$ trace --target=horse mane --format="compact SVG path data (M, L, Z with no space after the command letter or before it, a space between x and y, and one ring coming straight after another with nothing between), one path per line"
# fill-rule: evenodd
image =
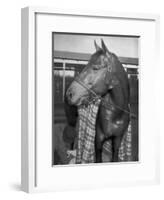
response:
M117 56L113 53L111 53L111 55L112 65L116 66L113 68L114 73L117 77L124 92L124 94L128 100L129 102L130 96L130 87L128 77L126 72L122 64L119 60ZM124 91L127 91L127 87L128 89L128 93Z

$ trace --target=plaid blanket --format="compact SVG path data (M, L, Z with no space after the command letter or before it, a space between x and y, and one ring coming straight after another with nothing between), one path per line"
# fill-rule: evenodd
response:
M95 129L96 119L97 113L101 99L97 99L92 103L87 106L88 107L83 106L78 108L79 118L77 128L78 137L77 144L76 162L77 164L84 163L94 163L95 161L95 133L96 133Z
M77 164L84 163L94 163L95 161L95 137L96 131L95 129L97 112L98 112L99 105L101 101L102 100L98 99L96 101L88 105L87 107L83 106L79 107L78 110L79 115L77 127L78 138L77 139L76 162ZM131 128L131 124L130 122L127 130L123 137L119 151L119 161L131 161L132 159L132 148L131 144L132 140ZM104 143L103 148L102 158L103 162L110 162L112 158L112 145L111 140L109 140Z

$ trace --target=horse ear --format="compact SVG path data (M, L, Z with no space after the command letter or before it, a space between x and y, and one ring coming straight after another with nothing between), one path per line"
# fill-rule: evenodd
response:
M96 52L100 50L102 49L97 45L97 44L95 40L94 39L94 43L96 50Z
M102 38L101 41L102 48L104 52L105 53L109 52L109 51L106 46Z

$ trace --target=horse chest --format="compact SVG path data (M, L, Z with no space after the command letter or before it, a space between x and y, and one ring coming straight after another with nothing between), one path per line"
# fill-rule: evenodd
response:
M115 113L112 111L108 109L100 108L98 115L98 119L97 121L102 131L106 138L111 137L109 136L114 136L119 135L119 134L123 128L124 126L124 119L120 118L115 118Z

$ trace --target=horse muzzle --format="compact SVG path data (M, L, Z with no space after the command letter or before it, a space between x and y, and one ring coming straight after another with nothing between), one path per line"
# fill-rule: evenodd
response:
M69 104L72 104L76 102L73 102L73 98L74 94L73 90L70 88L69 88L66 93L67 101L68 99Z
M66 96L69 104L72 105L77 105L77 106L81 105L84 100L88 97L88 91L78 83L77 82L73 82L69 88L68 89L66 93Z

